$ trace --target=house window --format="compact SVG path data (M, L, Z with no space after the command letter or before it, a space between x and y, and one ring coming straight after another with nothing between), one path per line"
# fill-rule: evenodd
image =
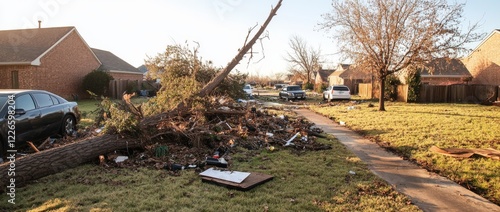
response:
M16 70L14 71L12 71L11 74L11 87L14 89L18 89L19 87L19 80L18 71Z

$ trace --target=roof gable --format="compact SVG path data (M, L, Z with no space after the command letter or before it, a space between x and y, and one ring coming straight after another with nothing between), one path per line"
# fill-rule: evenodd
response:
M108 51L92 48L91 48L94 53L102 64L101 68L107 71L114 72L126 72L136 74L142 74L142 72L138 69L128 63L112 53Z
M318 69L317 76L318 76L322 79L320 80L327 81L328 76L332 74L335 70L336 69L320 69L319 71Z
M475 48L470 52L468 52L470 53L466 56L469 57L475 52L483 45L492 37L493 37L494 34L499 33L500 33L500 29L496 29L494 30L479 43L476 47L477 48Z
M58 27L54 28L39 28L31 29L9 30L4 30L0 31L0 65L40 65L40 58L44 56L49 51L66 37L76 29L73 27Z

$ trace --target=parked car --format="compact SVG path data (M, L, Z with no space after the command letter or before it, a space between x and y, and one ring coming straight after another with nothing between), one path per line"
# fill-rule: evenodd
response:
M275 88L276 90L280 90L287 86L289 84L275 84Z
M323 93L323 99L328 101L335 100L339 100L343 99L348 100L351 98L350 91L350 90L347 86L343 85L332 85L334 86L329 86Z
M306 92L302 90L302 88L298 85L289 85L285 87L279 92L279 98L282 99L288 100L291 99L306 99Z
M7 149L9 141L15 136L15 147L21 147L28 141L34 142L43 140L51 136L60 135L71 135L75 132L77 123L80 121L80 113L76 102L70 102L59 96L49 92L40 90L24 90L16 89L6 90L0 89L0 155L4 156Z
M253 94L253 89L251 85L250 84L246 84L243 89L245 93L249 96L252 96Z

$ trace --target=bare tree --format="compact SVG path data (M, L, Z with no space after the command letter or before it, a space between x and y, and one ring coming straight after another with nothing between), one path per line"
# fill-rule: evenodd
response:
M453 58L466 51L464 44L471 42L478 41L482 35L473 32L478 28L478 24L474 24L463 30L461 28L462 14L465 4L448 4L448 0L333 0L332 4L333 10L329 13L323 15L324 22L320 24L325 31L336 31L332 36L337 42L340 50L343 55L351 59L356 63L370 69L379 81L380 88L379 111L385 111L383 95L385 79L389 75L411 66L420 66L437 57L446 57Z
M286 61L291 63L293 68L294 72L293 74L297 75L298 74L304 77L307 81L307 83L311 83L311 76L313 72L317 70L320 66L320 57L321 53L320 49L314 49L308 46L307 42L300 37L296 35L291 38L289 42L289 46L291 50L287 54Z

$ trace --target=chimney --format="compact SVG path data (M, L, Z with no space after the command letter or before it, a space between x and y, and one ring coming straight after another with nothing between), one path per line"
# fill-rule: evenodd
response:
M41 22L43 21L39 20L38 21L38 28L41 28Z

